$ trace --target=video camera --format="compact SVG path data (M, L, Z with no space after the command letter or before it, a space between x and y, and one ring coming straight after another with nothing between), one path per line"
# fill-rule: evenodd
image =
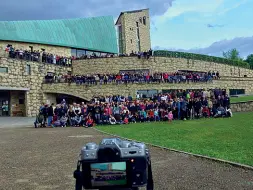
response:
M150 153L148 149L145 144L122 140L118 138L106 138L98 145L95 143L87 143L81 150L80 159L77 165L77 169L74 173L74 177L76 180L76 190L88 189L111 190L122 190L124 189L137 190L141 187L146 187L147 190L153 190L153 181L151 164Z

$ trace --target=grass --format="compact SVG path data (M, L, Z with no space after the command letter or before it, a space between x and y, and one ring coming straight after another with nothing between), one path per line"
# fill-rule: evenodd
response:
M141 123L119 126L120 125L112 126L97 126L98 129L124 137L133 139L144 142L184 151L208 156L244 164L253 166L253 113L235 113L233 118L210 119L206 119L186 121L175 121L170 124L166 122L148 123Z
M233 97L231 97L230 101L231 99L231 103L234 103L248 101L253 101L253 95L249 96L245 96Z

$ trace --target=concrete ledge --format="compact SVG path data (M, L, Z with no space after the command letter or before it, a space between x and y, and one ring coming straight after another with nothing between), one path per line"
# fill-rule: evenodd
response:
M12 87L8 87L0 86L0 90L12 90L25 91L29 91L30 89L31 88L26 88Z
M221 159L213 158L214 157L205 156L198 154L196 154L188 152L178 150L161 146L155 145L150 143L142 142L145 143L147 145L154 147L160 148L166 150L175 152L185 154L199 158L205 159L213 161L218 162L225 164L228 164L237 167L249 170L253 170L253 166L246 165L238 163L225 160ZM94 128L92 129L95 130L101 133L115 137L125 139L130 141L141 142L143 141L139 141L123 137L108 133L98 129Z
M253 101L253 100L249 100L251 101L244 101L234 102L230 104L234 104L247 103L252 103Z

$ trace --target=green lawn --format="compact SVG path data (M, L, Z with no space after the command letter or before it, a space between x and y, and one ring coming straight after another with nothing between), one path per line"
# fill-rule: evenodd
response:
M98 129L124 137L134 139L140 141L175 149L184 151L232 161L253 166L253 113L236 113L233 118L215 119L206 119L186 121L176 121L170 124L166 122L148 123L140 123L118 126L120 125L112 126L97 126Z
M231 103L234 103L246 101L253 101L253 95L251 96L245 96L235 97L231 97Z

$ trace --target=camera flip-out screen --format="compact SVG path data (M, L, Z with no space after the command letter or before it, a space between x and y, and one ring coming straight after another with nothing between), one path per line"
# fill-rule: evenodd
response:
M123 186L127 184L126 164L126 162L111 162L107 163L95 163L91 164L91 183L93 187L112 186Z

